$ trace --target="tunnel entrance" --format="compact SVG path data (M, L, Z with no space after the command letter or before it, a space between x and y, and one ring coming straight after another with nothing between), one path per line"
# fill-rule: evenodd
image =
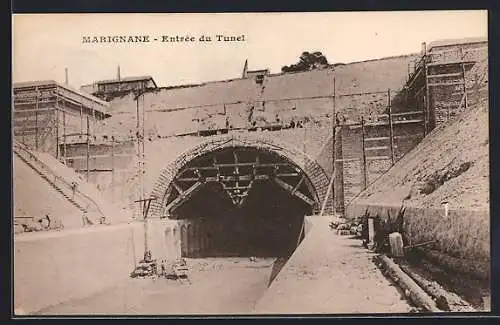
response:
M311 213L318 205L317 195L308 177L302 170L289 160L272 152L252 148L234 147L211 152L190 161L179 171L170 184L167 193L166 208L169 218L178 219L181 223L181 252L183 257L231 257L240 256L272 257L287 256L293 252L303 236L302 231L304 216Z

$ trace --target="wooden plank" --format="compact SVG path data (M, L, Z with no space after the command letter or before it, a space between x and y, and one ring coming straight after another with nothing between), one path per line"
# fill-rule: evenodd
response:
M365 148L366 151L381 150L389 149L388 148L388 146L373 146L375 147L371 147Z
M216 182L225 181L234 182L238 180L243 181L248 181L257 180L261 181L270 179L268 175L255 175L249 174L251 175L238 175L240 176L226 175L228 176L220 175L219 177L215 176L206 177L205 180L207 182ZM182 182L194 182L200 179L197 177L178 177L175 181ZM292 175L289 173L285 173L281 174L279 173L275 176L282 177L288 177L292 176L296 177L301 174Z
M114 170L110 169L88 169L88 172L111 172ZM76 172L87 172L87 168L83 168L85 169L75 169Z
M235 172L239 177L239 175L238 158L236 150L233 150L233 157L235 165ZM238 188L239 184L239 178L237 178L236 181L236 185Z
M205 180L206 182L235 181L238 179L241 181L251 181L252 179L259 180L268 180L270 176L266 175L257 175L254 177L253 175L249 175L231 176L222 176L222 175L219 177L206 177ZM190 182L197 181L200 179L197 177L182 177L176 178L176 181L181 182Z
M367 156L366 160L388 160L392 158L389 156Z
M333 103L332 122L332 166L331 183L329 189L331 186L332 196L332 202L333 212L335 215L336 209L336 194L335 190L336 172L336 132L337 128L336 119L336 78L334 72L333 77L333 95L332 99ZM313 187L308 180L307 182L308 188L311 193L315 193L309 187ZM324 212L323 204L320 212ZM326 194L325 201L326 201L328 197Z
M474 64L475 62L476 61L466 60L452 60L454 61L439 62L427 63L428 68L429 67L440 66L452 65L461 64Z
M425 120L419 119L412 119L410 120L401 120L393 121L393 125L398 124L420 123L424 121ZM380 122L371 122L365 123L365 126L382 126L386 125L389 126L389 121L384 121ZM359 124L349 124L345 126L347 126L351 129L354 129L361 128L361 125Z
M59 107L59 108L54 107L51 107L47 108L39 108L38 110L34 109L25 109L27 110L21 109L21 110L14 108L14 109L13 113L19 115L25 115L22 113L31 113L37 111L41 113L42 112L50 112L54 110L58 110L67 114L74 117L79 116L75 113L77 112L72 111L69 109L67 109ZM34 115L28 114L32 116Z
M368 142L371 141L379 141L391 139L388 137L373 137L371 138L365 138L365 142L368 141Z
M404 116L409 115L424 114L424 111L423 110L419 110L419 111L400 112L401 113L392 113L393 118L395 116ZM388 115L387 113L386 115Z
M184 190L174 181L171 182L171 183L177 191L179 195L183 195L181 194L184 193Z
M428 83L429 88L430 87L445 86L462 85L463 85L463 82L461 81L455 81L457 82L452 82L434 83Z
M83 103L81 104L87 104L86 107L95 110L101 111L106 110L106 105L101 101L96 98L95 99L90 95L85 94L78 92L76 92L62 86L58 85L57 89L57 93L63 97L67 100L72 101L77 104Z
M417 123L421 123L425 121L421 119L413 119L411 120L401 120L393 121L393 125L398 124L402 124Z
M468 106L468 99L466 85L466 73L465 66L463 63L461 64L462 72L463 85L464 97L464 106L467 110ZM460 53L462 60L464 56L464 55L462 51L462 47L460 47ZM448 113L449 115L449 112Z
M22 109L20 110L15 107L14 110L14 114L18 113L33 112L37 112L52 111L56 109L53 107L48 108L28 109Z
M78 105L80 106L80 131L83 135L83 104Z
M77 160L82 159L86 159L87 157L87 155L74 155L76 156L67 155L67 157L65 158ZM97 155L89 155L90 158L108 158L111 156L108 154L101 154ZM132 157L135 155L131 154L114 154L114 157Z
M415 92L414 96L415 98L419 96L418 95L423 91L426 90L426 85L423 85L420 89Z
M246 190L251 188L251 185L247 185L249 186L224 186L224 189L229 190Z
M459 73L447 73L445 74L433 74L428 76L428 78L440 78L453 77L460 76L463 74Z
M66 133L66 137L78 136L82 136L86 134L84 133Z
M312 206L313 206L315 202L299 191L298 190L294 193L292 194L294 187L287 183L276 177L274 177L273 180L274 181L280 186L291 194L299 198L308 204Z
M56 159L59 159L60 153L60 148L59 143L60 139L59 138L59 134L60 120L59 113L58 100L56 100L56 139Z
M19 126L14 126L13 129L15 131L21 130L25 130L26 131L31 130L35 131L35 135L36 133L36 129L41 130L48 130L53 129L56 127L54 126L21 126L17 125Z
M187 200L196 192L200 189L203 184L204 183L198 182L194 184L175 199L166 206L166 210L170 212L170 210L179 205L183 202Z
M390 140L389 139L390 143L391 155L392 163L394 166L395 161L394 152L394 138L393 140L394 135L393 126L392 107L390 99L391 99L390 94L390 88L388 91L388 101L389 99L388 108L389 112L390 136L389 134Z
M14 106L21 106L30 105L28 106L35 105L36 103L36 101L24 101L16 99L14 99ZM57 100L53 99L49 99L51 100L39 100L38 103L41 104L48 104L53 103ZM26 109L20 109L23 110L28 110Z
M36 95L36 101L35 122L35 149L38 150L38 114L39 104L38 105L39 98L39 94L38 89L39 88L35 87Z
M408 87L410 87L415 83L419 76L422 72L423 69L418 69L411 78L411 80L408 84Z
M430 107L430 90L427 77L429 74L429 67L425 60L424 62L425 74L425 89L426 91L424 99L425 103L424 108L425 108L424 121L424 137L428 132L429 115Z
M337 159L334 161L339 162L348 162L359 161L362 159L360 158L345 158L341 159Z
M115 145L113 130L112 133L112 138L111 157L111 167L112 171L111 180L111 192L112 202L116 201L115 200L115 156L115 152L114 143Z
M257 168L265 167L269 167L286 166L293 167L293 165L288 163L270 163L258 164L254 162L241 162L239 163L231 163L215 164L211 166L210 166L188 167L184 169L184 171L189 170L216 170L220 168L237 167L251 167L255 166Z
M368 180L367 170L366 151L367 149L365 145L365 129L364 125L365 121L363 116L361 120L362 140L362 153L363 173L363 179L364 189L366 189Z
M276 176L281 177L297 177L301 175L301 173L277 173Z
M63 154L64 163L66 164L66 145L66 115L64 111L63 112L63 146L64 156Z
M86 137L87 135L86 142L87 146L86 147L86 164L87 170L86 177L87 183L89 180L89 168L90 162L89 164L90 154L90 148L89 129L89 116L87 116L87 132Z
M418 137L419 139L421 136L421 134L411 134L409 135L404 135L398 136L394 136L394 139L399 139L414 138Z
M294 194L298 189L304 180L305 179L305 175L302 175L302 176L299 181L295 186L292 191L292 194Z

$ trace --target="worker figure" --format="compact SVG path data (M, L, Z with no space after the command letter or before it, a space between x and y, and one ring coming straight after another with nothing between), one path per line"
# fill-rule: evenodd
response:
M107 216L101 216L99 219L99 224L104 225L108 225L110 224L106 217Z
M84 227L89 225L93 225L93 222L89 219L88 215L88 211L86 210L84 210L82 218L83 224Z
M161 269L160 276L164 276L164 278L167 274L166 265L165 266L165 261L163 258L161 261Z
M340 113L338 112L337 112L335 117L336 121L336 125L341 125L341 121L342 122L340 117Z
M74 181L71 184L73 199L74 199L78 186L78 183Z
M51 225L51 220L48 213L44 217L39 220L40 223L43 229L50 229Z

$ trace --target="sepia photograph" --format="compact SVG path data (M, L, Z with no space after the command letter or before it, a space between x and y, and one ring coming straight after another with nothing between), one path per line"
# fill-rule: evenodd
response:
M490 192L488 46L488 12L484 10L439 10L431 11L381 11L233 13L77 13L12 15L12 192L13 314L14 318L60 316L348 315L466 313L491 312Z

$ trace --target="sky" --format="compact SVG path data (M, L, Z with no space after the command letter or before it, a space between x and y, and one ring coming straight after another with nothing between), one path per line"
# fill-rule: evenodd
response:
M419 52L422 42L431 42L435 40L471 37L487 37L487 11L482 10L460 11L353 12L289 13L145 14L25 14L13 15L12 21L13 27L13 82L41 80L54 80L63 83L65 79L65 68L68 68L69 85L76 88L97 80L116 78L119 64L122 77L152 75L159 87L236 78L240 77L246 58L249 70L269 68L272 73L279 73L282 66L296 63L301 53L305 51L321 51L330 63L351 62ZM149 35L151 43L82 43L83 36L125 36L130 35ZM162 36L194 36L195 42L161 42ZM244 41L228 42L216 42L215 35L239 36L244 35ZM212 42L199 42L201 35L212 36Z

